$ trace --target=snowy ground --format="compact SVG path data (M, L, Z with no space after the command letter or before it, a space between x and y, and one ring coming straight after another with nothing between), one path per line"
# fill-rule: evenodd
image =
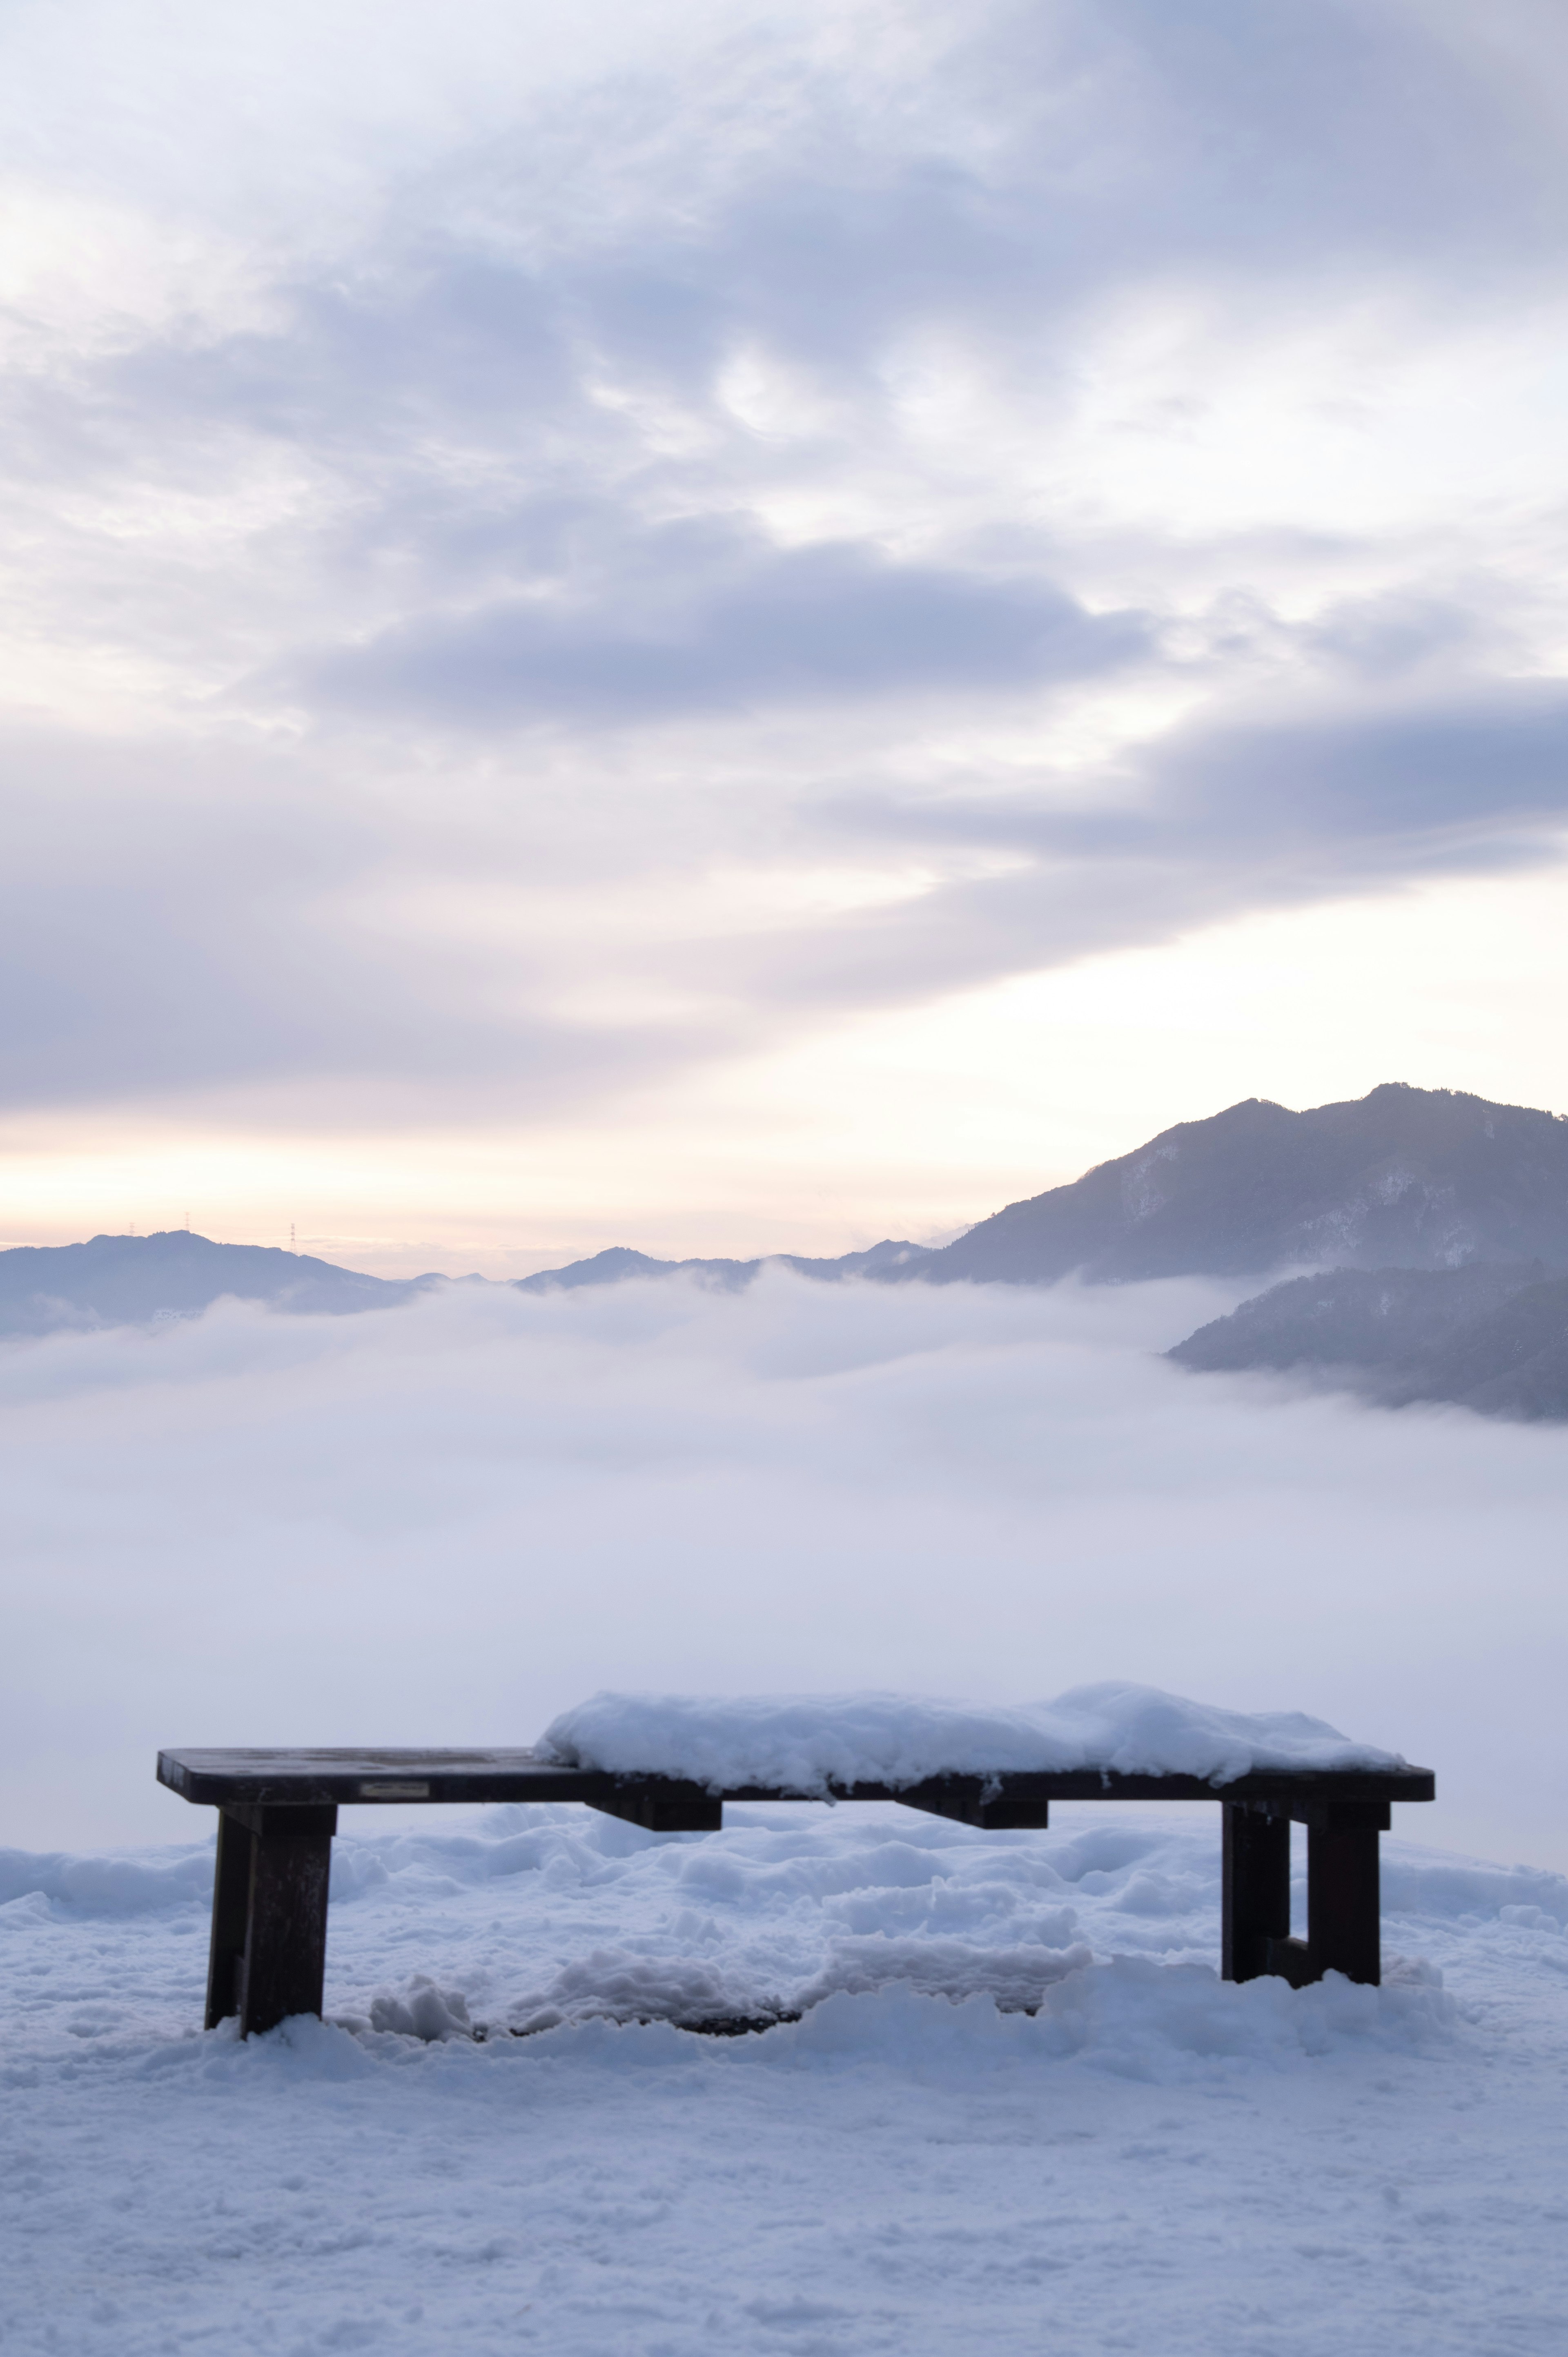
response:
M1401 1836L1568 1867L1568 1725L1561 1703L1568 1436L1437 1411L1392 1417L1280 1385L1188 1379L1155 1354L1229 1302L1211 1286L841 1289L769 1278L744 1297L648 1285L542 1299L462 1288L383 1318L276 1319L231 1306L166 1331L64 1337L0 1353L0 2343L8 2357L336 2350L567 2357L967 2357L1132 2350L1156 2357L1560 2357L1568 2327L1568 1879L1440 1860ZM1374 1991L1218 1983L1218 1811L1064 1809L1048 1835L983 1835L902 1811L735 1810L723 1835L659 1840L583 1813L345 1812L328 1959L329 2026L297 2026L246 2046L200 2032L211 1857L197 1846L87 1857L108 1843L196 1841L209 1823L153 1781L160 1744L524 1744L594 1689L956 1692L990 1707L1111 1678L1144 1682L1241 1712L1306 1711L1437 1770L1436 1806L1402 1812L1389 1852L1387 1947L1425 1963ZM804 2014L738 2038L591 2017L607 1996L627 2015Z
M0 2159L5 2247L0 2340L7 2351L132 2357L166 2350L486 2352L542 2347L565 2357L1140 2351L1211 2357L1561 2352L1568 2266L1568 1878L1387 1841L1385 1947L1402 1957L1382 1991L1219 1983L1217 1811L1065 1807L1049 1834L981 1834L900 1809L732 1808L721 1835L659 1837L573 1809L426 1814L405 1831L349 1812L336 1859L326 2026L298 2022L247 2046L199 2032L210 1852L197 1846L88 1858L0 1852ZM730 2038L600 2018L609 2011L680 2016L804 2008L801 2020Z

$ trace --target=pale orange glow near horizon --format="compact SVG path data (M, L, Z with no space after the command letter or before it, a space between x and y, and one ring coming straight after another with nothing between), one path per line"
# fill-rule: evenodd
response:
M1442 881L1377 898L1238 920L1161 948L1122 952L893 1013L859 1017L780 1049L686 1073L662 1091L618 1093L573 1122L436 1124L335 1132L323 1123L295 1129L274 1110L250 1129L231 1103L221 1117L128 1111L13 1120L0 1135L8 1171L5 1244L68 1243L91 1234L191 1225L222 1241L287 1245L291 1222L301 1251L386 1275L430 1270L514 1276L622 1243L663 1256L854 1251L889 1234L939 1243L1004 1203L1065 1181L1168 1126L1254 1094L1298 1106L1352 1096L1390 1079L1557 1109L1568 1106L1568 1061L1554 1018L1568 989L1568 874L1558 869Z

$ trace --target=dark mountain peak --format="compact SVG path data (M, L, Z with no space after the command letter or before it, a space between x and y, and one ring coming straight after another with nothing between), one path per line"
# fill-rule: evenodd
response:
M1568 1125L1538 1109L1498 1104L1467 1093L1385 1082L1362 1098L1295 1112L1267 1100L1247 1099L1203 1120L1179 1124L1069 1185L1007 1207L933 1257L918 1273L935 1281L1052 1282L1076 1270L1091 1281L1119 1281L1190 1274L1247 1275L1300 1264L1444 1267L1478 1260L1568 1265Z

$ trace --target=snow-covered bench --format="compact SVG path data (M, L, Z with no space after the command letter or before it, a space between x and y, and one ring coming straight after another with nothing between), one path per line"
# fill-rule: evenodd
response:
M537 1749L188 1749L159 1753L158 1780L188 1801L220 1810L206 2026L237 2015L242 2036L322 2008L330 1845L340 1805L578 1802L659 1834L718 1832L725 1802L895 1802L984 1830L1046 1828L1051 1801L1212 1801L1221 1804L1223 1829L1222 1974L1237 1982L1273 1973L1299 1986L1331 1971L1373 1985L1380 1978L1379 1840L1393 1803L1434 1800L1434 1774L1294 1714L1253 1717L1191 1704L1146 1687L1090 1687L1021 1711L990 1710L887 1695L713 1701L692 1698L602 1695L554 1723ZM1308 1930L1305 1941L1290 1937L1290 1823L1307 1826Z

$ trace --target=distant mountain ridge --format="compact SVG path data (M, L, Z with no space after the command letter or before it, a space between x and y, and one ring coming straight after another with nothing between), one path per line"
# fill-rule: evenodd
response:
M1094 1285L1198 1275L1262 1277L1316 1261L1320 1273L1276 1284L1176 1346L1168 1356L1191 1372L1305 1369L1390 1405L1440 1399L1515 1417L1568 1417L1568 1122L1544 1111L1495 1103L1470 1094L1387 1083L1359 1099L1297 1112L1255 1098L1169 1130L1070 1183L1006 1207L940 1250L894 1239L843 1255L663 1260L621 1246L512 1283L530 1296L679 1274L721 1290L738 1290L771 1265L822 1281L1050 1284L1073 1274ZM179 1230L145 1238L100 1236L81 1244L0 1251L0 1333L16 1336L194 1316L225 1295L283 1310L341 1315L405 1302L445 1278L382 1279L282 1249L225 1244Z
M746 1283L763 1265L784 1265L809 1275L886 1281L1052 1283L1075 1273L1092 1284L1196 1275L1263 1276L1291 1265L1444 1268L1482 1262L1568 1266L1568 1122L1546 1111L1498 1104L1467 1093L1385 1083L1360 1099L1298 1111L1250 1098L1204 1120L1178 1125L1069 1183L1005 1207L940 1249L890 1242L838 1259L659 1260L619 1247L519 1282L530 1291L685 1271L727 1285Z
M101 1235L87 1242L58 1247L19 1246L0 1252L0 1334L34 1335L70 1329L84 1330L198 1315L220 1297L233 1297L294 1313L344 1314L398 1305L441 1279L427 1275L403 1281L380 1278L278 1248L221 1243L184 1230L142 1237Z
M1097 1285L1187 1275L1267 1276L1284 1267L1328 1264L1318 1275L1276 1285L1177 1345L1169 1358L1192 1372L1294 1370L1348 1386L1386 1406L1437 1400L1515 1417L1568 1418L1568 1123L1545 1111L1499 1104L1471 1094L1386 1083L1359 1099L1297 1112L1253 1098L1202 1121L1178 1125L1071 1183L1006 1207L940 1250L889 1243L830 1262L779 1256L801 1274L885 1282L1052 1284L1072 1274ZM619 1248L521 1281L529 1292L682 1272L729 1289L750 1282L766 1260L662 1262Z
M832 1258L782 1254L743 1260L718 1258L658 1259L626 1247L611 1247L587 1258L512 1282L516 1290L535 1294L612 1284L636 1277L659 1277L680 1274L695 1277L717 1290L743 1290L765 1267L780 1266L818 1280L835 1282L855 1275L884 1278L918 1272L917 1265L934 1257L928 1249L906 1241L886 1240L870 1248Z

